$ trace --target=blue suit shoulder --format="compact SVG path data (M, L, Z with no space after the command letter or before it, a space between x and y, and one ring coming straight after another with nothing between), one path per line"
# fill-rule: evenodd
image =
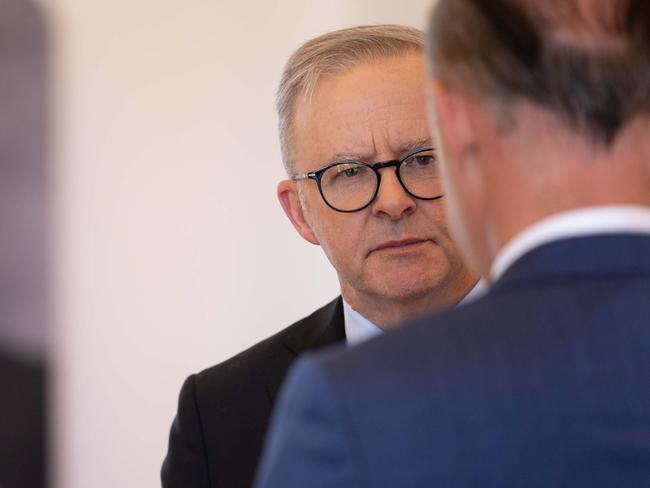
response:
M579 262L556 275L548 274L541 255L530 257L540 263L536 278L498 287L476 302L448 311L424 317L349 350L331 351L306 357L292 374L273 424L273 433L261 474L262 486L300 486L323 468L322 460L335 456L337 469L311 486L586 486L647 486L650 481L650 395L646 386L650 383L650 274L638 264L623 269L588 268ZM329 483L337 473L346 478L341 484ZM597 459L617 460L605 464Z

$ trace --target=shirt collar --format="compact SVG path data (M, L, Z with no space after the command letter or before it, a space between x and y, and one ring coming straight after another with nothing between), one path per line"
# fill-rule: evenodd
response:
M354 309L343 298L344 323L345 327L346 341L348 346L353 346L371 338L383 332L383 330ZM488 285L481 279L460 302L456 306L464 305L476 299L485 293Z
M343 299L344 323L347 346L352 346L369 339L381 333L383 330L351 307L345 299Z
M559 213L541 220L525 229L508 242L499 252L493 261L490 273L490 282L496 282L513 263L530 251L550 242L568 238L602 234L620 234L624 233L645 234L650 234L650 207L629 205L620 205L616 206L602 206L585 208Z

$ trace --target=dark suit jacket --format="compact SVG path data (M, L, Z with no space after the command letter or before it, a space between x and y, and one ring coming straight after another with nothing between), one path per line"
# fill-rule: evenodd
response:
M345 338L342 302L340 297L307 317L227 361L188 378L181 390L177 416L172 425L168 452L162 468L162 484L163 488L251 487L271 411L279 388L290 365L301 353L336 343Z
M287 379L275 412L258 478L260 487L529 487L650 487L650 237L631 234L568 239L541 246L519 259L483 298L465 306L424 319L346 351L334 351L300 360Z

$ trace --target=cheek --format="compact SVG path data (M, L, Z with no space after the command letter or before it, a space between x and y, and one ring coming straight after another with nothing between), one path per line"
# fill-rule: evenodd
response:
M483 269L482 256L482 240L480 231L482 218L481 213L481 208L465 195L461 198L453 188L447 195L445 208L446 212L451 234L464 262L468 265L473 272L478 275L482 274Z
M364 232L363 222L358 213L348 214L333 211L324 205L318 207L318 211L313 213L314 219L314 230L320 242L323 249L332 263L343 263L356 261L358 254L364 250L363 242Z
M445 211L447 224L451 232L451 236L457 247L463 255L465 257L472 252L473 234L471 230L473 222L471 220L474 214L467 198L462 198L462 188L459 189L452 175L445 173Z
M445 204L446 219L450 230L451 230L451 236L458 246L462 247L466 232L463 223L464 223L463 210L460 205L462 204L457 200L455 192L450 189L447 193Z

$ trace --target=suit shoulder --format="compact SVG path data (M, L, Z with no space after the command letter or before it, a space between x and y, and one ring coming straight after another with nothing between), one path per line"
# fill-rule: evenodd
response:
M312 357L328 372L346 381L357 374L367 377L370 383L391 381L396 371L403 371L412 367L415 373L421 364L449 361L453 363L460 359L460 349L470 355L482 355L485 351L484 345L495 339L491 329L487 324L497 320L498 316L504 313L500 300L480 298L473 302L457 308L435 312L415 319L350 349L335 349L319 352Z
M302 350L309 348L310 343L318 337L329 325L332 316L340 305L340 296L334 300L305 317L232 357L218 364L208 368L194 376L199 393L205 387L226 386L231 383L244 380L255 381L259 378L272 376L277 369L282 373Z

